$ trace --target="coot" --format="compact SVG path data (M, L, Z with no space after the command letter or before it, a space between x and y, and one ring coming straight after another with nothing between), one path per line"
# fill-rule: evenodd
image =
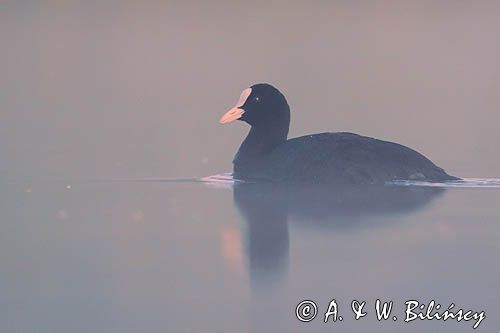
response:
M237 120L245 121L252 127L241 145L233 161L235 178L244 179L300 183L381 184L395 180L418 180L439 182L460 179L448 174L421 154L409 148L399 144L346 132L334 133L322 133L303 136L287 140L290 120L290 108L283 94L270 84L260 83L243 90L236 105L221 117L220 123L225 124Z

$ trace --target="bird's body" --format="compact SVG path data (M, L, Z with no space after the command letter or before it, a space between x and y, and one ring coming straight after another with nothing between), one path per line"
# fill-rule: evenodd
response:
M409 148L399 144L350 133L321 133L294 138L276 146L273 150L259 158L252 161L246 161L237 154L234 160L234 174L235 178L274 181L321 183L366 184L378 184L396 180L415 180L438 181L453 180L458 178L449 175L421 154Z
M275 88L267 84L257 84L243 91L236 106L224 115L219 122L226 123L238 119L248 122L252 127L233 160L235 178L245 179L300 183L365 184L382 184L389 181L400 180L446 181L460 179L448 174L421 154L409 148L399 144L345 132L312 134L287 140L290 118L289 107L283 95Z

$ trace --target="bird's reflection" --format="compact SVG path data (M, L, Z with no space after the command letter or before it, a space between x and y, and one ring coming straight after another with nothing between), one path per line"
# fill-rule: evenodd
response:
M281 275L286 272L288 264L288 251L289 247L288 224L288 207L284 202L280 188L269 184L245 184L234 187L234 201L239 211L243 218L247 223L246 230L246 241L249 271L251 276L251 282L256 283L258 279L265 285L271 284L276 281L276 277Z
M352 230L368 227L381 227L388 223L394 223L400 219L383 218L396 214L406 214L421 209L443 193L443 189L427 187L377 186L347 186L341 187L323 186L285 185L272 183L235 184L233 201L246 224L245 240L251 284L253 288L265 288L273 285L286 275L288 264L289 236L288 225L290 221L304 228L319 229L323 232L329 231Z

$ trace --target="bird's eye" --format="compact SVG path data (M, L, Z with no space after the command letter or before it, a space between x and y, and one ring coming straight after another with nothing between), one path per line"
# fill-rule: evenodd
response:
M257 102L261 101L260 100L260 97L257 96L253 99Z

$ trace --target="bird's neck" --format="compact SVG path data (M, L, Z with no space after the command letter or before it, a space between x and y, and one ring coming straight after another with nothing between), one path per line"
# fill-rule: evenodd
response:
M286 141L287 139L289 128L289 122L284 126L273 126L272 124L268 124L256 126L252 126L246 138L242 143L234 160L235 168L239 165L249 165L259 161L261 159L268 153L278 146Z

